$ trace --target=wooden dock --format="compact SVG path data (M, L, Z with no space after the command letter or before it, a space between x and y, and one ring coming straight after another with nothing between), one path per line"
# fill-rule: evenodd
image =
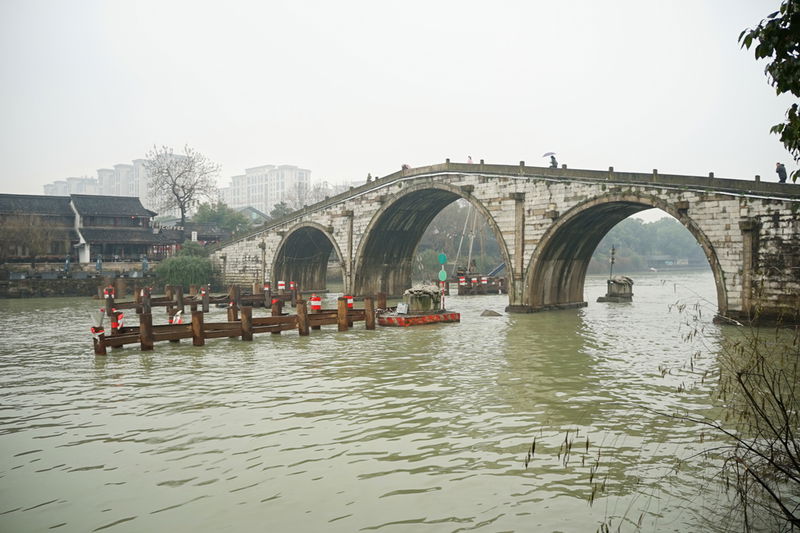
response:
M168 287L164 297L152 298L148 288L139 289L133 302L115 302L113 288L109 287L104 290L105 306L102 312L111 319L111 327L108 331L102 326L91 327L95 355L107 355L107 348L119 348L127 344L138 344L142 351L153 350L156 342L163 341L178 342L182 339L192 339L193 346L203 346L206 339L239 337L244 341L251 341L254 335L263 333L278 334L284 331L298 331L298 335L308 335L311 329L319 329L324 325L337 325L338 331L347 331L354 323L363 321L367 330L375 329L375 307L373 297L363 297L363 309L353 308L352 297L338 297L336 310L316 308L309 311L306 300L301 299L297 290L272 294L269 290L258 291L255 285L251 294L241 294L239 286L231 286L227 295L212 296L206 286L190 290L190 296L183 296L182 287ZM223 304L227 309L227 320L223 322L206 322L205 315L213 304ZM165 307L169 324L153 325L152 307ZM124 326L124 310L135 310L139 322L138 326ZM253 312L256 307L269 308L269 316L254 316ZM285 304L294 308L295 314L283 313ZM190 318L184 322L183 316L187 305L190 309Z

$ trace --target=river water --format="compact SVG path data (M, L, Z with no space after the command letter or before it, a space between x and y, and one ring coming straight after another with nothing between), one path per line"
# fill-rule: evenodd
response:
M647 531L696 531L711 508L720 506L718 489L707 481L704 465L675 466L709 444L697 426L655 413L678 410L701 415L713 409L709 386L697 377L711 367L722 328L711 323L715 294L711 272L637 274L632 304L594 303L606 291L604 278L586 279L587 308L526 315L505 315L506 296L449 297L448 308L462 313L462 323L365 331L362 323L342 334L331 325L302 338L294 332L256 336L253 342L218 338L197 349L189 343L158 343L152 353L131 346L96 357L91 348L89 311L101 305L89 299L0 300L0 453L0 531L448 531L594 531L604 522L630 530L638 523ZM693 337L675 303L700 303L702 333ZM484 309L499 311L502 317L480 317Z

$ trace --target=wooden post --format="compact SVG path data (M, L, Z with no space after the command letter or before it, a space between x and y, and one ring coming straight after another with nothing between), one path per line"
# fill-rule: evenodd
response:
M270 288L265 288L264 291L264 304L263 304L265 308L271 306L272 297L272 293L271 286L270 284Z
M207 286L205 291L203 291L202 300L202 311L207 313L210 309L210 286Z
M205 342L204 337L204 316L202 312L196 311L192 313L192 321L191 325L192 329L193 343L194 346L203 346Z
M107 355L105 343L105 334L101 333L93 338L93 342L95 355Z
M243 341L252 341L253 339L252 306L243 306L241 309L241 337Z
M170 339L169 341L170 343L174 343L178 344L180 343L180 339ZM172 315L174 318L174 313L178 312L175 310L173 310L173 315ZM171 321L172 323L172 318ZM173 323L174 325L174 322Z
M348 330L347 303L347 299L339 296L337 304L337 317L338 331L342 332Z
M380 292L377 295L377 308L380 309L387 309L387 297L386 293Z
M199 293L199 289L197 285L190 285L189 290L189 296L192 297L192 303L190 306L190 311L197 311L197 298Z
M152 319L152 315L149 311L148 313L142 313L139 315L140 329L140 347L141 351L150 351L154 349L154 340Z
M183 287L178 285L175 289L175 295L176 305L177 309L181 311L182 314L185 313L184 297L183 292Z
M127 284L125 278L117 277L114 282L115 290L116 294L120 295L121 298L124 298L127 292Z
M229 302L234 302L237 308L240 306L240 287L237 285L232 285L229 287L228 298Z
M374 302L373 298L368 296L369 297L364 297L364 302L365 324L367 330L374 330L376 321L375 320L375 315Z
M141 313L151 313L151 295L149 287L144 287L140 290L141 300Z
M299 289L297 285L298 284L295 284L295 288L291 290L292 296L292 304L297 305L297 304L300 300L299 295Z
M109 291L108 295L105 298L105 312L107 317L112 318L112 310L114 307L114 298L113 293Z
M317 310L312 308L310 312L310 314L316 314L321 312L321 310ZM310 327L312 328L310 329L317 330L321 330L321 326L319 325L315 325Z
M307 305L305 301L302 300L296 303L296 309L298 324L298 329L299 335L304 336L309 335L309 326Z
M276 298L272 300L271 311L271 316L275 317L276 316L282 316L282 307L283 303L280 298ZM282 332L278 331L271 331L271 334L278 335Z
M174 290L172 285L165 285L165 295L168 300L171 301L174 299ZM168 320L171 325L172 322L172 318L175 312L174 308L171 304L164 306L167 314Z
M228 322L234 322L239 320L238 315L238 311L236 307L234 302L230 302L227 309L227 318Z
M112 311L111 320L112 322L112 326L111 331L112 335L115 334L119 333L119 326L115 327L114 328L113 324L118 324L119 320L119 317L122 313L119 311Z
M252 294L255 296L263 296L264 289L262 284L258 282L252 282ZM264 299L256 300L254 297L252 304L254 307L258 307L262 305Z

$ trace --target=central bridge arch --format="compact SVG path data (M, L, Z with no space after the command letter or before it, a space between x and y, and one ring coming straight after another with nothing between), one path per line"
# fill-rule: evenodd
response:
M382 292L396 297L411 285L414 252L426 229L443 208L459 199L466 199L487 221L496 239L506 264L510 264L508 249L496 222L484 205L473 197L464 193L461 188L440 183L425 183L406 187L376 212L364 232L365 237L358 247L355 262L354 291L359 294L366 294Z
M617 224L635 213L652 208L659 208L677 219L696 239L704 251L715 280L719 313L725 315L728 309L726 292L722 272L717 255L709 239L694 221L672 205L653 196L611 193L578 204L562 215L544 234L532 254L525 281L525 301L531 311L584 306L584 281L591 257L603 237Z

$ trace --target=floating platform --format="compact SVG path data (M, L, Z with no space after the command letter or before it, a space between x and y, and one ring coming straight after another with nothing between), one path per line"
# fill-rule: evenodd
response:
M598 297L597 302L611 302L615 303L632 302L633 295L632 290L633 281L631 278L623 276L618 276L614 278L607 280L607 292L605 296Z
M630 295L609 295L598 297L597 302L602 303L610 302L613 303L625 303L632 302L632 294Z
M419 325L439 323L460 322L460 313L444 311L443 312L420 314L404 314L390 313L378 314L377 319L378 325L385 326L405 327Z

